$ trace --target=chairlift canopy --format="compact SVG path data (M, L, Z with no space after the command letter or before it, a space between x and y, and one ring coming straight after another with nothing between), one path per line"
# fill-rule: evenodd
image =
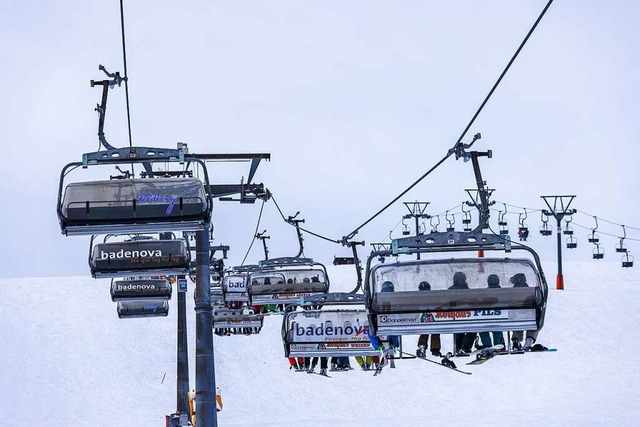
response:
M83 235L121 233L145 233L169 231L189 231L202 230L210 219L210 202L207 196L202 182L194 178L146 178L142 179L120 179L104 181L76 182L68 184L61 199L58 212L62 234L67 235Z
M133 240L121 242L107 242L94 245L89 262L92 276L96 278L109 277L123 277L139 275L146 272L156 275L181 275L189 273L190 261L190 255L184 240Z
M121 280L112 280L111 285L111 295L112 301L157 300L166 300L171 299L172 287L169 281L165 279L150 279L129 278Z
M436 235L425 236L421 242L411 242L404 238L393 242L398 254L409 255L421 252L435 253L444 252L476 252L481 249L488 253L509 250L521 250L530 254L533 258L492 257L480 258L452 258L444 253L442 259L427 259L372 265L373 261L385 253L372 253L367 262L367 271L365 281L365 297L370 315L370 322L376 335L386 335L476 332L488 332L498 330L527 330L540 329L543 324L548 290L537 254L532 249L495 235L453 232L441 238Z
M169 304L167 300L140 300L136 301L121 301L117 303L117 311L119 318L131 318L154 317L164 317L168 316L169 308Z
M299 312L288 312L283 319L282 334L286 357L331 357L374 356L379 355L379 351L373 348L370 343L368 333L369 324L366 310L310 310Z

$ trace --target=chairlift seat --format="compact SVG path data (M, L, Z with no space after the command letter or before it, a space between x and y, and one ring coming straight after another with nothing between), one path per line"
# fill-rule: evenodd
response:
M366 310L309 310L300 312L289 312L283 317L282 336L286 357L336 357L375 356L379 355L379 351L371 346L368 334L369 325ZM381 337L383 341L388 341L387 337Z
M230 309L221 307L213 310L213 326L215 330L236 333L246 333L247 330L256 329L260 330L262 328L265 315L261 314L245 313L243 309Z
M165 279L126 279L122 280L112 280L110 293L112 301L158 300L167 300L171 298L172 290L171 283Z
M96 244L93 248L89 263L92 276L96 278L123 277L139 275L145 271L157 275L180 275L189 273L190 256L184 241L180 240L133 240L122 242L111 242Z
M223 278L222 286L222 290L225 302L248 302L249 298L247 288L247 283L248 273L244 272L228 274Z
M167 300L139 300L135 301L121 301L117 303L117 311L119 318L131 318L154 317L164 317L168 316L169 308L169 304Z
M302 298L310 295L327 293L329 289L329 284L325 270L320 268L294 269L287 268L274 271L250 273L247 283L248 293L250 297L250 301L252 305L276 304L292 304L299 305Z
M368 306L375 334L388 335L477 332L488 332L498 330L536 330L542 327L546 302L546 286L538 270L530 260L514 258L456 258L452 259L410 261L393 264L378 264L367 274ZM457 272L462 272L466 277L466 286L452 287L452 279ZM523 273L528 285L520 286L512 284L509 280L518 273ZM488 288L487 284L489 275L498 275L500 288ZM418 284L424 281L430 283L431 291L418 291ZM382 292L382 285L385 281L394 284L393 292Z
M142 233L170 231L191 231L202 230L210 220L209 206L203 183L196 178L146 178L72 183L67 186L58 211L62 233L66 235L83 235L121 233Z

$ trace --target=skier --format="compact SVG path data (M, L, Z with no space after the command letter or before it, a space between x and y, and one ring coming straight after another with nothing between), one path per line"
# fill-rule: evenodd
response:
M514 331L512 335L512 349L515 351L530 351L534 344L537 338L539 331L535 330L526 331L526 339L523 346L521 343L524 335L522 331ZM525 274L523 273L518 273L510 278L510 282L514 288L521 287L528 287Z
M480 338L482 345L480 346L475 346L480 349L491 347L494 345L504 344L504 337L501 331L491 332L493 336L493 344L489 332L480 332ZM494 289L495 288L501 288L500 283L499 277L495 274L490 274L487 279L488 284L488 288Z
M370 370L370 369L372 365L372 356L355 356L356 361L358 364L362 369L362 370L366 371Z
M425 357L428 346L429 334L423 334L419 336L418 343L418 348L416 351L416 355L421 358ZM441 357L442 355L440 351L441 349L441 340L439 334L432 334L431 339L431 352L433 356ZM425 281L421 281L418 287L419 291L428 291L432 289L429 283Z
M470 332L466 333L460 333L454 334L454 340L456 352L456 356L464 356L471 352L477 334L474 332ZM458 290L469 289L466 279L466 276L463 272L459 271L453 274L453 285L447 288L451 290Z
M371 328L367 328L367 331L371 345L381 353L379 365L381 364L380 369L386 362L386 358L392 355L399 346L399 337L394 335L392 336L388 336L389 341L389 345L386 350L381 340L378 336L372 335ZM389 281L384 281L381 287L380 293L394 292L394 287L393 283Z
M295 369L296 372L300 372L304 370L304 358L300 357L299 356L297 360L293 357L288 357L288 360L290 364L290 368L288 369Z

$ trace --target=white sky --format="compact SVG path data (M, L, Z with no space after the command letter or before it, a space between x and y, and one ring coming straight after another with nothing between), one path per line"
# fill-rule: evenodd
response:
M272 162L261 165L256 178L272 190L287 216L300 210L308 228L336 239L351 231L438 161L456 140L546 3L545 1L351 2L326 1L228 2L158 0L153 3L129 0L124 4L134 145L174 147L177 140L188 142L193 153L271 152ZM577 194L574 207L619 223L640 227L636 217L640 175L635 166L640 150L634 140L638 132L639 4L633 1L573 1L555 2L468 135L484 134L476 149L493 149L494 159L482 161L484 177L495 191L494 200L541 209L541 194ZM100 90L89 86L89 79L103 79L97 65L123 72L118 1L3 1L0 5L0 139L6 161L0 195L5 203L0 217L10 244L0 245L1 276L86 274L87 238L63 238L58 229L55 205L60 168L97 148L97 115L93 110L100 97ZM451 159L403 199L431 201L428 213L440 213L466 199L465 189L475 185L471 165ZM260 205L217 204L215 218L217 243L232 245L231 264L240 262L252 237ZM272 256L296 255L295 233L282 223L272 203L266 205L261 229L268 229ZM110 92L106 130L107 139L115 146L127 145L123 87ZM382 240L406 209L399 203L357 235L369 242ZM307 236L305 254L328 263L332 255L346 255L346 250ZM210 172L222 182L240 182L240 175L216 166ZM591 254L582 229L581 248L572 258L585 261ZM553 259L553 238L539 245L544 255ZM540 220L530 216L530 226L535 233ZM256 247L247 261L262 258ZM614 238L606 246L612 254Z

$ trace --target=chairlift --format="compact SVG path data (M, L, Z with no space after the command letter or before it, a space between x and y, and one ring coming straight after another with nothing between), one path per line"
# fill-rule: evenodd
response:
M548 289L538 254L530 247L511 242L509 238L491 234L451 232L426 235L419 241L410 238L396 239L390 251L373 252L367 260L365 282L365 300L373 335L409 335L439 333L486 332L498 330L538 330L543 327ZM403 261L384 264L375 262L379 256L391 256L402 255ZM404 257L410 257L418 252L429 253L439 258L404 261ZM478 258L474 255L481 250L487 253L496 253L495 257ZM510 253L516 250L529 256L524 258L514 257ZM469 258L452 258L452 253L469 254ZM494 287L494 279L498 279L499 285ZM489 275L496 275L489 283Z
M224 275L222 283L222 290L225 303L232 303L237 302L249 304L249 298L247 288L248 271L242 271L232 270Z
M109 150L84 154L82 162L69 163L61 170L57 204L57 211L62 234L67 235L122 234L151 233L169 231L195 231L205 229L209 225L212 203L212 197L209 191L209 181L205 162L196 158L189 158L189 162L196 162L203 167L205 183L195 178L139 178L131 177L120 179L68 183L65 188L65 178L70 171L79 167L85 168L92 165L103 164L127 164L157 162L184 162L185 154L182 149L163 149L136 147Z
M262 305L275 304L285 306L289 305L289 310L300 304L303 297L316 294L326 294L329 290L329 279L325 266L309 258L283 257L260 261L258 269L249 272L246 282L250 305Z
M593 252L593 259L603 259L604 257L604 248L601 247L599 243L595 243L595 246L592 252Z
M171 299L172 289L171 283L165 278L130 277L120 280L112 279L110 292L112 301L116 302L119 301L154 300L167 300Z
M573 235L569 235L569 236L566 240L566 247L569 249L573 249L577 248L577 240Z
M451 219L449 219L448 209L445 213L445 218L448 223L448 227L446 229L447 232L451 232L455 231L455 214L451 214Z
M264 315L260 314L256 314L253 310L246 307L235 309L223 307L216 307L213 311L213 329L215 334L219 336L242 335L250 335L257 334L262 330L264 319Z
M507 208L505 203L504 205L504 213L503 211L499 211L498 217L499 233L501 235L507 235L509 234L509 230L507 220L506 221L505 216L507 213Z
M463 227L463 231L468 232L472 230L471 225L471 219L472 219L470 211L465 211L464 208L465 203L463 202L461 206L461 208L463 215L462 221Z
M410 231L409 226L403 221L406 219L402 218L402 223L403 227L402 230L402 234L403 236L407 236L410 235Z
M135 236L125 241L108 241L113 235L106 235L103 242L94 245L95 235L90 239L90 249L89 266L93 278L107 278L137 276L147 273L153 275L182 275L189 274L190 266L190 255L184 240L158 240L149 236Z
M565 219L565 226L563 229L563 234L566 235L573 235L573 228L569 226L572 221L572 215L568 216L568 219Z
M616 245L616 252L621 253L625 253L627 252L627 248L624 245L624 241L626 238L626 230L625 225L622 225L623 233L623 237L621 237L618 245Z
M525 222L526 218L528 217L527 212L525 207L523 213L520 213L519 216L518 223L519 221L518 236L520 241L526 241L528 237L529 233L529 230Z
M379 351L371 346L368 334L369 323L366 310L352 310L325 309L305 311L289 312L283 317L282 335L286 357L332 357L375 356L379 355ZM388 341L385 336L382 341Z
M138 300L134 301L121 301L117 302L117 311L119 318L135 318L158 317L164 317L168 316L169 308L169 304L167 300Z
M595 233L598 228L598 223L597 218L598 217L594 216L595 224L596 222L595 228L592 229L592 232L588 239L589 242L594 244L599 242L599 235Z
M633 267L634 259L634 257L627 251L623 257L622 258L622 267L627 268Z
M440 220L439 215L435 215L430 218L431 232L432 233L437 233L438 231L438 226L439 226L441 221ZM434 223L434 219L437 219L437 222Z
M552 230L549 224L549 221L543 211L541 211L541 217L542 225L539 230L541 235L544 236L549 236L552 234Z
M421 221L419 224L420 234L427 234L427 229L425 221Z

